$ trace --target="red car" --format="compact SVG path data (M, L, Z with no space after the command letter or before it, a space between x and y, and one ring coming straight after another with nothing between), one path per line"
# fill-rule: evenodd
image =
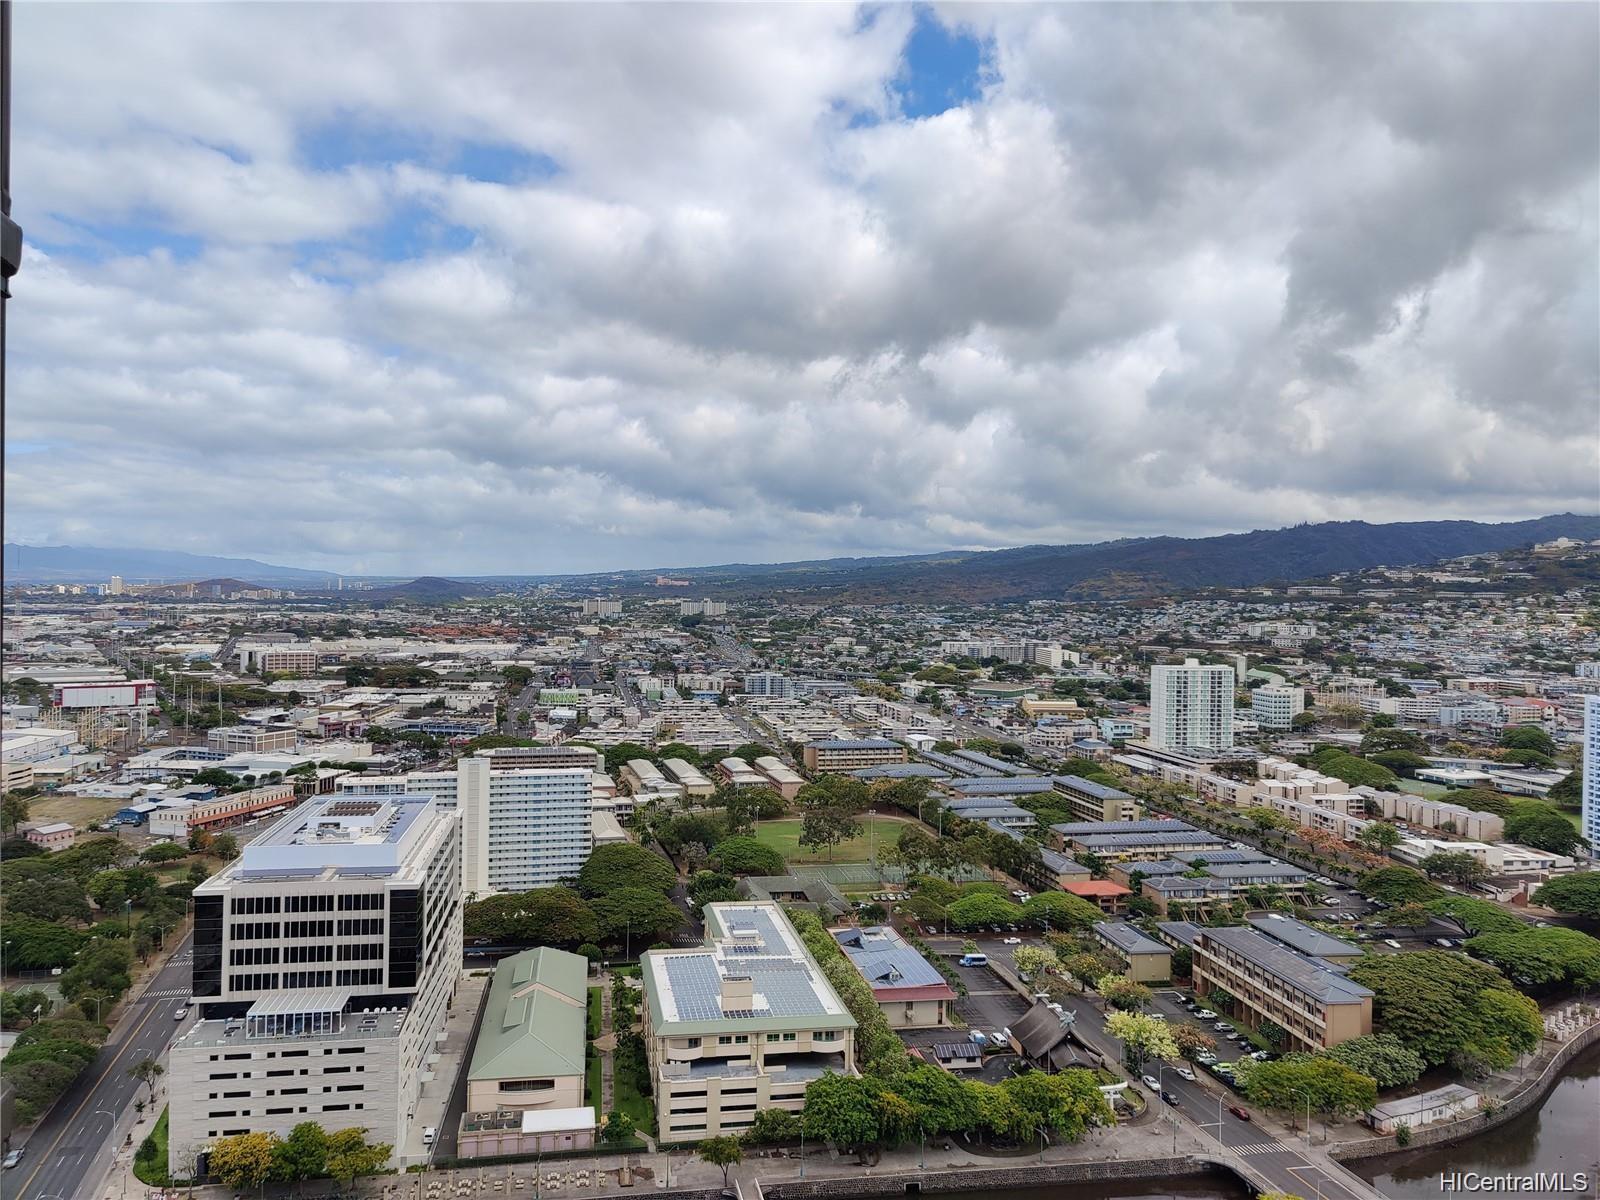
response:
M1247 1122L1251 1120L1251 1115L1247 1109L1239 1106L1230 1106L1228 1111L1238 1119Z

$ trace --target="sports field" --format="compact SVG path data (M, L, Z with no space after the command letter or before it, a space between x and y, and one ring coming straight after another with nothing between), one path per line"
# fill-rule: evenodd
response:
M893 844L903 827L913 823L910 819L867 813L860 818L861 830L859 835L842 842L830 850L804 847L799 844L802 822L799 818L759 821L754 835L761 842L778 850L790 863L863 863L873 861L873 848Z

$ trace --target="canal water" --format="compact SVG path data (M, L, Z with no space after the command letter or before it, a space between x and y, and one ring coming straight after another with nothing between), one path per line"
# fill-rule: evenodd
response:
M1182 1179L1063 1184L1051 1186L982 1191L939 1193L938 1200L1254 1200L1254 1194L1231 1174L1219 1173Z
M1544 1173L1587 1174L1588 1186L1583 1192L1569 1193L1573 1200L1600 1195L1600 1044L1579 1054L1539 1108L1465 1141L1348 1163L1350 1170L1370 1181L1382 1195L1399 1200L1418 1200L1443 1196L1441 1177L1446 1172L1474 1172L1490 1175L1526 1175ZM1554 1189L1543 1189L1531 1194L1542 1196L1559 1196Z

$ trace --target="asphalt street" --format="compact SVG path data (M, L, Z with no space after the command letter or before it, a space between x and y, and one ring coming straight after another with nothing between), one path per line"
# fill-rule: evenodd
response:
M1192 1064L1153 1064L1159 1086L1178 1100L1177 1106L1167 1106L1141 1083L1135 1084L1166 1118L1185 1121L1244 1160L1279 1189L1290 1194L1332 1200L1358 1200L1363 1195L1253 1121L1242 1120L1226 1110L1234 1104L1249 1110L1244 1099ZM968 995L958 1002L958 1010L971 1026L987 1031L1005 1028L1027 1005L987 968L957 968L968 987ZM1103 1013L1087 998L1073 998L1064 1003L1076 1014L1073 1030L1077 1037L1111 1063L1121 1063L1121 1043L1105 1031ZM1226 1040L1182 1009L1174 989L1159 989L1153 1008L1175 1024L1183 1021L1203 1027L1218 1038L1218 1058L1225 1061L1234 1060L1247 1049ZM1014 971L1014 949L999 938L978 938L979 947L993 960ZM929 940L936 949L951 950L958 940L939 938ZM1193 1070L1197 1077L1193 1083L1176 1074L1178 1065ZM1021 944L1042 945L1042 939L1024 936Z
M79 1200L103 1177L115 1148L110 1135L143 1086L127 1073L130 1066L147 1057L161 1059L183 1025L173 1015L189 999L191 983L192 941L188 935L136 1002L130 1004L99 1054L28 1137L22 1164L0 1177L0 1194L7 1200ZM138 1131L142 1137L154 1123L149 1115Z

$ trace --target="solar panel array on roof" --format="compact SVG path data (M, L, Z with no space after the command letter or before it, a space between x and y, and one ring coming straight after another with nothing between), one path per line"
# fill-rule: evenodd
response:
M707 953L690 956L670 956L663 963L669 982L678 1021L719 1020L722 1016L719 1000L721 987L720 978L711 955Z

